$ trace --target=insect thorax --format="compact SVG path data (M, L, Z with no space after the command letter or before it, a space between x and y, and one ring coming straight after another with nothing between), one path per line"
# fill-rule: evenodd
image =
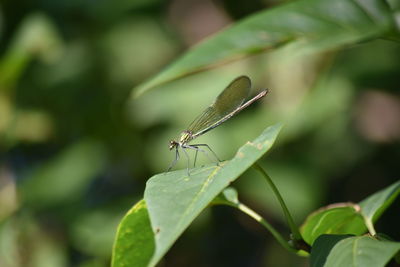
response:
M193 133L190 131L183 131L181 135L179 143L182 144L183 144L187 143L193 139Z

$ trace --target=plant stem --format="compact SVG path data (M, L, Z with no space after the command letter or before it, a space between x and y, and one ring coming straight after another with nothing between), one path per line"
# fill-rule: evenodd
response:
M303 240L298 228L295 224L286 205L281 195L272 180L263 168L256 162L253 166L257 170L262 174L271 188L278 200L283 210L288 225L292 232L293 237L295 241L301 241Z
M364 219L365 222L368 230L371 235L374 236L376 235L376 232L374 228L373 224L371 220L367 218L368 219Z
M251 217L257 221L265 227L275 238L283 247L292 252L296 253L297 251L291 246L289 244L280 234L279 232L275 230L271 224L270 224L258 214L242 203L237 203L239 204L231 205L232 206L237 207L237 208Z

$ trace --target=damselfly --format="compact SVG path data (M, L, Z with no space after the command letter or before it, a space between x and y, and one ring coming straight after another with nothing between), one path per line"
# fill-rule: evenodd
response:
M169 141L169 150L175 149L175 158L174 160L168 169L168 171L176 164L180 157L179 152L179 148L181 148L188 160L188 167L189 169L190 161L189 156L185 149L192 149L196 151L194 165L195 166L198 151L204 152L208 158L208 155L205 150L201 149L200 147L208 148L219 162L221 161L210 147L206 144L188 144L194 139L213 129L232 117L242 110L250 105L257 100L263 97L268 93L268 89L264 89L252 98L245 102L245 101L249 95L251 88L251 82L248 76L240 76L232 81L218 96L215 100L212 105L205 109L189 126L181 135L179 141L173 140Z

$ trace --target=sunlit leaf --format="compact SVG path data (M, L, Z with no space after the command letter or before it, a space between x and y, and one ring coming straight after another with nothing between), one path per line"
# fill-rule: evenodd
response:
M163 256L176 240L207 205L233 181L249 168L271 148L282 126L276 125L267 128L259 137L241 147L233 159L222 163L218 166L214 164L202 167L191 169L189 177L186 169L155 175L147 182L144 199L147 205L146 216L148 210L153 235L147 235L141 242L149 245L155 239L155 249L154 254L149 254L149 250L137 255L132 251L140 246L136 238L128 238L123 236L127 233L134 235L133 231L148 232L147 219L137 219L134 212L142 202L138 203L125 217L120 225L114 250L113 266L121 266L131 262L136 264L130 266L154 266ZM132 226L140 221L145 226L145 230ZM234 200L235 196L234 192L228 192L229 199ZM118 240L123 237L123 241ZM141 217L145 216L141 213Z
M263 155L271 148L281 128L281 125L275 125L266 129L261 135L252 142L248 142L240 148L234 158L220 166L213 165L201 168L192 169L190 176L187 175L186 170L160 174L152 177L148 182L146 188L144 198L147 203L151 222L153 230L156 234L156 251L149 265L152 266L156 264L188 226L207 205L225 188L258 160Z

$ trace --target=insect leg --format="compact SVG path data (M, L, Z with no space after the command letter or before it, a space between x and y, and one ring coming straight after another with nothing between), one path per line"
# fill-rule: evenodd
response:
M193 167L195 168L197 159L198 151L200 150L196 149L194 161Z
M186 150L184 149L188 147L186 146L182 146L182 151L184 152L187 159L187 172L188 176L190 176L189 172L190 160L189 156Z
M178 152L178 147L176 147L175 159L173 161L167 170L168 173L176 164L180 157L179 150Z
M210 145L204 144L193 144L195 145L190 145L193 146L197 147L202 146L207 147L212 153L214 156L218 161L218 162L222 162L216 154L209 146Z
M186 145L185 147L187 148L196 150L196 155L198 150L199 151L205 154L208 159L212 162L215 162L208 154L205 150L201 149L196 145Z

